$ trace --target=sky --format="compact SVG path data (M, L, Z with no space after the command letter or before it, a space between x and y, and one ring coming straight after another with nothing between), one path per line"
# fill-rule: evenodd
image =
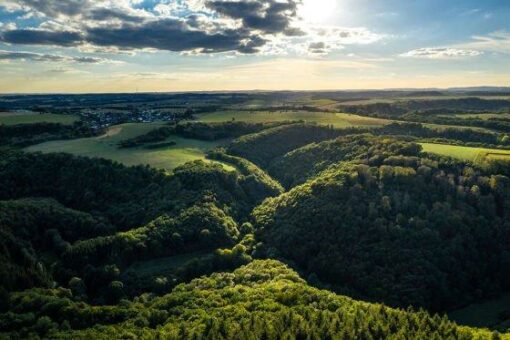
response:
M309 90L466 87L473 86L510 86L510 0L143 0L0 0L0 93L63 93L275 90Z

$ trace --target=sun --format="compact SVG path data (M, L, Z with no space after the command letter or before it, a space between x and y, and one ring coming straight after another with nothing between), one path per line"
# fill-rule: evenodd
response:
M300 16L306 21L315 23L319 23L333 16L338 8L338 2L341 0L303 0L302 4L299 11Z

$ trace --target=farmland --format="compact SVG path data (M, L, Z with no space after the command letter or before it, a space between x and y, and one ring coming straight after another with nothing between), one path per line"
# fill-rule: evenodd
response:
M200 115L199 120L205 122L222 122L234 120L256 123L266 122L287 121L295 121L302 120L308 122L312 122L325 125L332 125L337 128L361 126L367 127L374 126L381 126L389 123L388 120L366 117L343 113L305 112L307 111L280 112L258 111L251 112L245 111L235 112L237 111L227 111L208 114Z
M69 115L55 114L47 113L43 114L35 113L22 113L4 112L0 112L0 125L4 124L8 126L13 125L23 124L46 123L52 123L71 124L78 120L77 116Z
M52 141L29 147L26 151L39 151L44 153L63 152L70 153L75 155L91 157L99 157L113 160L129 166L134 165L148 164L156 168L171 170L178 166L190 161L201 159L205 161L205 153L209 150L221 144L220 142L208 142L176 137L170 139L176 142L176 145L160 149L151 150L138 148L128 149L118 149L117 143L123 140L144 134L153 129L163 126L163 123L152 123L148 124L138 123L129 123L111 127L103 136L62 141Z
M491 149L471 147L443 144L424 143L420 143L423 148L423 151L451 157L463 160L474 162L481 162L488 159L499 160L510 160L510 150Z

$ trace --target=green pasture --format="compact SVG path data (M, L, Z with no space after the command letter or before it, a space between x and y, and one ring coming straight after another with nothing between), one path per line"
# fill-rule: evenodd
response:
M28 147L26 151L39 151L44 153L63 152L81 156L106 158L122 163L129 166L134 165L143 165L147 164L153 167L170 170L187 162L200 159L209 162L205 157L206 152L220 145L222 142L208 142L174 136L168 139L175 141L177 145L152 150L140 148L121 149L117 148L117 143L123 140L135 137L146 133L153 129L163 126L165 123L129 123L111 127L103 136L70 140L52 141ZM227 169L233 170L234 168L224 164Z
M491 149L483 148L461 146L444 144L424 143L420 143L420 144L425 152L433 153L445 156L448 156L459 159L474 162L481 162L485 160L510 160L510 150Z

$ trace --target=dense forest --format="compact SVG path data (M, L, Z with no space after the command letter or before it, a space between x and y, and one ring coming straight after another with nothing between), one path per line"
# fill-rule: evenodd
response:
M9 126L0 124L0 145L10 145L16 147L24 147L52 140L62 140L93 136L99 132L92 130L86 123L79 121L71 125L66 125L58 123L46 123L24 124Z
M6 139L0 150L0 338L135 338L288 339L419 338L496 339L508 336L494 331L458 326L443 315L453 309L510 292L510 172L508 163L478 165L424 153L417 141L444 139L452 143L504 146L506 142L497 134L455 129L434 130L416 123L396 123L378 128L355 128L339 129L302 122L252 123L232 122L210 124L191 122L169 125L120 143L120 147L149 146L167 142L174 136L207 140L225 140L226 144L209 152L206 157L232 166L231 170L217 162L193 161L166 172L145 166L128 167L109 160L58 154L27 153Z
M391 309L382 305L359 302L308 286L296 273L278 261L258 260L231 273L218 273L177 286L171 293L157 298L143 295L132 301L123 301L120 305L95 307L77 301L73 291L62 288L49 290L39 289L12 294L8 302L13 311L0 315L0 331L15 338L42 336L55 339L71 338L76 339L127 338L208 339L353 339L357 338L370 339L392 338L399 339L453 338L458 339L499 339L500 334L458 326L443 317L431 316L423 311L417 312Z

